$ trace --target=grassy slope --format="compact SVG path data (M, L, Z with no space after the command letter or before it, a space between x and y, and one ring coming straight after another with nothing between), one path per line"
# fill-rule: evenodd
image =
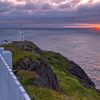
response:
M30 96L32 100L35 98L37 100L100 100L100 94L91 89L88 89L82 86L82 84L78 81L76 77L72 76L69 72L66 71L65 73L65 68L69 66L70 65L67 60L68 59L66 59L62 56L58 54L51 52L47 52L45 51L40 54L34 53L36 54L29 53L31 52L21 51L17 49L17 48L12 45L11 46L10 44L5 46L6 49L10 49L13 53L13 63L14 69L16 69L15 64L16 66L16 62L23 58L28 57L32 58L33 60L37 60L37 58L46 58L48 59L51 66L53 70L56 74L58 78L60 84L61 90L62 88L62 93L59 93L50 89L37 87L32 84L32 80L34 79L36 75L35 73L31 73L27 71L20 70L17 77L20 77L19 80L26 90L27 92Z

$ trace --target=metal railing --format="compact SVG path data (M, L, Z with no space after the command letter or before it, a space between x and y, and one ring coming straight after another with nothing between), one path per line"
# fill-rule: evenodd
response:
M17 79L12 70L12 53L9 51L4 51L4 48L0 48L0 100L31 100L30 98L22 86Z

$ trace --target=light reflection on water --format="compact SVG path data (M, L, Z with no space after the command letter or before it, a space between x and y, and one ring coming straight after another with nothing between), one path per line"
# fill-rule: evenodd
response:
M98 89L100 89L100 34L97 34L100 32L96 32L89 30L77 30L74 29L70 30L24 30L25 38L34 42L41 48L45 50L49 50L58 52L65 56L66 57L72 60L81 66L91 78L95 83ZM0 36L4 38L5 39L11 40L15 40L18 39L18 30L9 30L5 31L1 31L0 33ZM1 34L1 32L3 33L5 34Z

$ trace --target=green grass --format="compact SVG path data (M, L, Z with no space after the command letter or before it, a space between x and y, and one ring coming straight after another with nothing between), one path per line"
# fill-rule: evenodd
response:
M32 100L34 100L34 98L37 100L62 100L63 98L63 96L59 93L48 88L40 87L39 87L32 85L32 79L33 81L36 76L36 73L32 72L34 73L31 73L27 71L20 71L17 73L17 77L20 77L19 80L22 84L26 90L27 92L30 96Z
M37 60L37 58L40 58L40 55L36 53L32 54L31 52L23 51L20 50L13 45L11 44L7 44L9 45L4 45L5 49L8 50L12 51L13 61L13 65L14 69L13 67L14 71L16 68L16 63L22 59L27 58L32 58L33 60Z
M76 77L70 74L67 70L67 69L70 65L69 60L65 58L59 54L52 52L48 52L46 51L39 54L39 53L32 54L31 52L22 51L15 47L16 46L10 45L6 45L5 48L11 50L13 54L13 61L14 69L16 69L16 63L22 59L26 58L26 57L34 59L32 60L37 60L39 58L44 59L42 58L48 59L48 62L55 73L58 79L60 87L62 91L61 93L58 92L48 88L34 86L32 83L32 80L34 80L37 74L35 72L31 73L32 72L22 70L17 73L17 76L19 80L31 98L32 100L36 99L34 100L100 100L100 93L98 93L94 90L92 89L88 89L83 86Z
M69 60L68 62L67 59L62 56L58 54L56 54L52 52L43 52L42 56L45 56L47 58L52 58L49 60L49 64L50 63L53 70L56 74L58 78L60 85L60 86L62 90L65 95L69 96L69 99L72 100L99 100L100 98L100 94L96 92L96 91L92 89L88 89L83 86L78 80L78 79L69 73L66 69L67 68L70 66Z

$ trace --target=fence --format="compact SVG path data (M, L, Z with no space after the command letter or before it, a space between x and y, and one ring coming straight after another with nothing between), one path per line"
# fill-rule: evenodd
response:
M12 70L12 53L9 51L4 51L4 48L0 48L0 100L31 100L27 93L26 93L24 89L17 79Z

